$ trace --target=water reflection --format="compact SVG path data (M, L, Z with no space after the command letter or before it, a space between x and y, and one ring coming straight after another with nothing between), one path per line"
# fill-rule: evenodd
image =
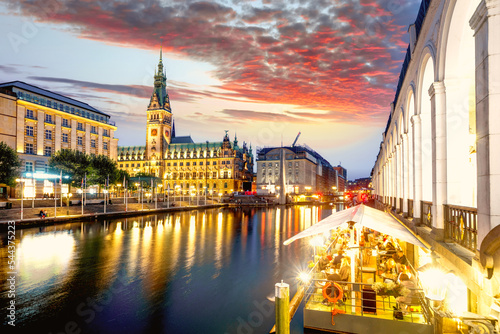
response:
M282 279L293 284L297 273L310 257L311 249L307 242L298 241L283 247L283 241L322 219L332 211L331 207L302 207L291 207L236 210L209 210L137 217L99 222L60 225L48 228L23 230L19 247L19 284L18 297L19 307L30 312L19 312L19 324L28 329L50 332L61 332L68 321L74 321L84 333L124 332L133 333L236 333L242 321L256 310L256 303L267 303L267 296L273 292L274 284ZM274 322L274 315L267 315L254 333L269 331ZM87 306L90 301L99 305L89 322L90 316L82 316L82 303ZM295 329L302 332L299 314ZM5 248L2 248L3 263L7 263ZM7 291L4 285L0 294L5 297Z

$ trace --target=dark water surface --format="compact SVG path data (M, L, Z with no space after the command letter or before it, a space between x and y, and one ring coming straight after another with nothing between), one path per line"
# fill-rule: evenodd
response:
M295 291L296 276L313 254L307 240L300 240L283 247L283 241L332 213L331 207L313 207L300 206L283 208L216 209L144 216L133 218L80 223L71 223L41 228L24 229L16 232L17 251L16 328L24 333L243 333L268 333L274 323L274 305L266 297L274 295L274 284L283 280L292 285L291 297ZM1 296L3 312L8 302L7 265L7 234L1 234ZM291 333L304 333L300 308L292 323ZM6 327L5 311L2 321Z

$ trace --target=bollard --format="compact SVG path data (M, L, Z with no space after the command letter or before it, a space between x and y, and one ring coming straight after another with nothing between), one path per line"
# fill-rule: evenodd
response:
M275 301L276 323L276 334L290 334L289 297L289 285L283 282L275 284Z

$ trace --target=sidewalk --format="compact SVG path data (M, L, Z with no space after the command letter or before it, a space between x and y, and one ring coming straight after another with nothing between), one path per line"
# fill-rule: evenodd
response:
M106 205L106 213L104 213L104 204L87 205L83 207L83 216L81 205L68 206L59 207L55 210L54 206L48 207L23 208L23 219L21 222L21 209L18 207L11 209L0 209L0 226L5 226L8 221L16 221L16 225L21 226L28 226L47 225L56 222L66 222L71 220L94 219L98 217L111 217L128 216L159 212L182 211L195 209L227 206L227 204L220 204L207 200L207 205L201 205L197 206L196 204L189 206L189 202L182 202L176 201L173 207L173 203L169 203L170 208L167 208L167 202L158 202L155 210L155 203L129 203L126 210L125 204L110 204ZM47 214L47 218L41 219L39 214L40 210L46 210Z

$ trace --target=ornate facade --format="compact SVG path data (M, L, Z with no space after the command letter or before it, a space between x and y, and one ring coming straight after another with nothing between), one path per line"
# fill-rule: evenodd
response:
M176 136L172 111L166 85L167 78L163 66L161 52L160 59L155 77L153 92L147 110L147 127L146 146L118 147L118 160L119 168L128 171L131 176L142 174L152 175L163 179L164 189L169 189L174 194L203 193L206 188L208 194L227 194L234 191L251 190L251 186L253 170L253 159L252 148L245 143L240 147L236 135L232 142L226 132L221 142L205 142L195 143L190 136Z

